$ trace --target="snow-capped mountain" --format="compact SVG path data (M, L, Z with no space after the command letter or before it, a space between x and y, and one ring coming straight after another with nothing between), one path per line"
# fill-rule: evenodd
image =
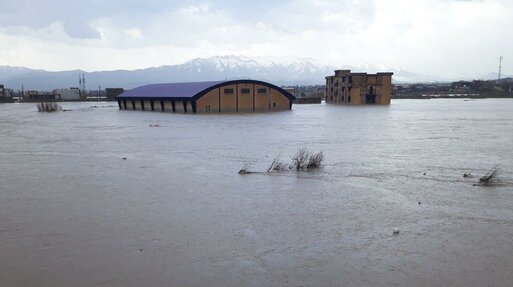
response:
M193 59L178 65L171 65L135 70L123 70L92 72L86 72L79 70L55 72L18 67L0 66L0 83L9 88L18 89L23 85L25 89L50 90L55 88L74 87L78 86L79 75L85 74L87 88L92 89L112 87L132 88L141 85L152 83L201 81L248 78L267 81L279 85L312 85L325 83L325 77L333 74L334 69L350 69L357 72L395 71L394 81L406 82L425 81L434 77L419 75L398 69L392 70L379 66L364 64L357 66L334 65L314 59L294 59L263 57L251 58L243 56L213 56L215 57Z

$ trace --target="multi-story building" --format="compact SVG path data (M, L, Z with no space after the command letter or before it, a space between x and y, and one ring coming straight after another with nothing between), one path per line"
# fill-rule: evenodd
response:
M392 85L391 81L393 73L389 72L373 74L361 73L353 73L349 70L335 70L335 75L326 77L326 103L350 104L354 105L365 104L379 104L388 105L390 102L392 91Z
M79 88L75 87L71 87L73 88L65 89L55 89L53 92L55 99L59 100L72 101L76 101L80 100L80 92Z

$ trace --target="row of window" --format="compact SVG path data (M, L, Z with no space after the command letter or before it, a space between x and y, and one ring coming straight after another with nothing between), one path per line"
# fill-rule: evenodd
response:
M352 83L352 76L343 76L342 78L341 76L342 82L343 83L345 83L347 79L348 84L349 83ZM335 78L331 78L330 81L333 84ZM336 80L335 85L338 85L338 81L337 82Z
M225 88L224 91L225 94L234 94L234 89L232 88ZM258 88L257 91L258 94L265 94L267 93L267 89L263 88ZM250 89L246 88L244 88L240 90L241 94L250 94Z
M347 101L348 102L350 103L351 101L351 96L348 96ZM330 96L330 101L332 101L333 103L334 99L333 96Z
M351 92L352 88L350 87L348 87L348 91ZM342 92L346 91L345 90L345 87L342 87ZM330 91L333 92L334 89L333 88L332 86ZM328 88L326 88L326 92L328 92Z

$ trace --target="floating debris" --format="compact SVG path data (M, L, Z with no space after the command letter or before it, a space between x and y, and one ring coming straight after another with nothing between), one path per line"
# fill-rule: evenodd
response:
M254 172L249 171L249 168L254 164L251 162L246 162L243 167L239 170L238 174L242 175L254 173Z
M500 170L499 165L496 165L496 166L489 170L487 174L479 179L478 183L476 184L479 185L490 186L498 184L499 182L498 178L497 178L500 173Z

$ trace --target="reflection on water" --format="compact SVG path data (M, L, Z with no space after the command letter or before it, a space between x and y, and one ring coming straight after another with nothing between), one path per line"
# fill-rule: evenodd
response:
M413 285L507 286L512 279L513 189L511 185L489 188L472 186L479 176L497 163L501 163L503 181L512 183L513 161L513 99L484 100L396 100L389 106L352 107L324 105L295 105L292 111L267 114L189 115L120 111L112 104L71 103L62 105L70 112L38 113L34 104L0 104L0 282L5 286L253 286ZM236 173L247 162L253 162L252 170L265 171L275 155L287 162L297 149L302 146L324 152L326 160L323 169L311 173L288 171L268 175L264 173L241 176ZM475 178L462 178L463 173L471 171ZM392 236L393 227L401 228L400 235Z

